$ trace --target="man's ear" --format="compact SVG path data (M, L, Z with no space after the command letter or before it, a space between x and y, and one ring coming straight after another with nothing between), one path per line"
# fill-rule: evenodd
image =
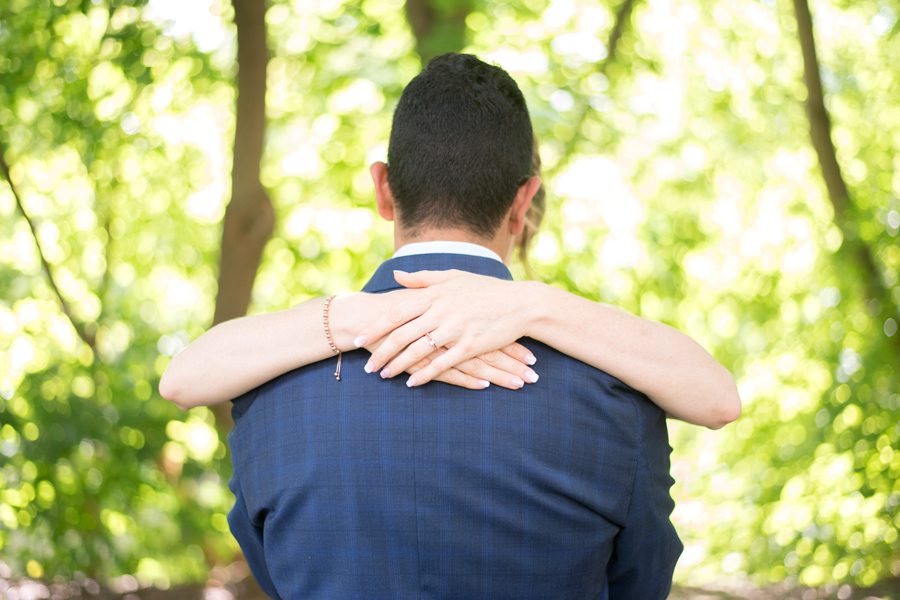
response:
M509 214L509 233L514 236L520 235L523 231L525 226L525 218L534 196L541 186L541 180L539 176L530 176L528 180L519 187Z
M388 165L383 162L380 161L370 164L370 172L373 182L375 191L377 211L381 217L388 221L393 221L395 218L395 209L394 198L388 182Z

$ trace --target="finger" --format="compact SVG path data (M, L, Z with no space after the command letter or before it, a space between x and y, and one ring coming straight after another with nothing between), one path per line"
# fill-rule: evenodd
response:
M460 343L451 347L443 354L432 360L430 364L410 377L407 381L407 386L414 387L428 382L441 373L468 359L472 358L470 346L464 343Z
M473 377L486 380L499 387L514 390L520 389L525 386L525 381L519 376L495 367L476 357L460 364L456 368L462 372Z
M434 380L469 389L484 389L490 386L490 381L473 376L454 368L438 375ZM431 359L427 357L406 369L406 372L412 374L420 370L430 364ZM436 357L438 352L443 352L443 350L432 353Z
M432 270L424 270L411 273L394 269L393 273L396 281L401 285L408 288L422 288L437 284L459 275L461 271L453 269L453 270L436 271Z
M469 374L487 379L497 385L511 389L519 389L526 383L536 383L539 378L538 374L529 366L501 351L495 351L478 356L455 367Z
M399 327L417 318L427 311L430 306L429 301L423 296L413 296L415 297L400 300L394 304L380 315L373 324L367 327L353 340L357 348L369 345L370 341L379 339L387 335Z
M512 378L512 381L522 381L528 383L534 383L538 381L539 376L531 367L501 351L494 351L475 357L492 367L507 374L507 377Z
M427 356L416 363L408 367L405 371L411 374L416 372L424 368L429 365L431 361L431 357Z
M395 356L390 358L389 362L381 368L380 372L381 378L389 378L409 370L410 366L415 365L431 355L436 352L427 336L422 336L415 340L404 348ZM380 360L380 356L374 360ZM373 366L378 362L372 362ZM439 351L443 354L443 349Z
M409 365L434 351L425 335L434 328L427 322L418 318L395 329L387 336L379 347L371 356L365 366L365 371L369 373L383 369L386 364L394 359L402 352L414 343L424 338L425 345L420 344L413 348L409 348L410 352L404 357L403 368L392 369L393 373L388 373L387 376L400 373Z
M537 360L533 353L524 346L518 343L513 343L501 349L504 353L527 365L534 365Z
M468 375L456 369L450 369L443 373L439 374L434 380L469 389L478 390L484 389L490 386L490 381Z

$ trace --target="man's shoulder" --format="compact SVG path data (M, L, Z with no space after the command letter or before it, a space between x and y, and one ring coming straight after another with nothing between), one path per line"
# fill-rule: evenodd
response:
M235 421L249 412L255 404L275 405L295 402L300 398L321 398L326 400L341 397L369 396L376 394L386 399L394 395L416 393L428 396L452 397L456 395L468 395L472 391L436 382L411 390L398 383L406 379L404 374L386 381L374 374L365 374L363 367L369 354L363 350L344 353L342 359L342 379L337 382L334 375L337 361L334 357L291 370L233 399L232 414ZM535 398L546 397L558 402L578 399L582 402L622 406L623 413L641 420L663 413L646 395L610 374L569 356L539 341L529 338L523 338L518 341L538 357L534 368L541 377L537 383L526 385L520 394ZM492 386L486 390L477 392L487 401L499 396L507 397L505 388Z

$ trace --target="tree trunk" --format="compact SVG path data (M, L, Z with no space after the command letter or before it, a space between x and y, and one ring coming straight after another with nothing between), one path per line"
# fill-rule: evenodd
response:
M224 217L217 293L213 324L245 315L249 305L253 284L261 259L263 250L274 229L274 213L272 203L260 181L260 168L265 130L266 71L268 56L265 21L265 3L261 0L233 0L237 33L237 102L232 174L232 195ZM231 425L228 404L215 407L217 424L222 431Z
M866 300L870 310L882 325L887 318L897 318L898 309L884 280L871 249L859 235L851 198L836 157L836 151L831 135L831 127L829 115L825 106L811 15L807 0L793 0L804 67L804 80L807 90L806 106L812 145L817 155L828 196L833 208L835 222L841 231L844 239L840 251L849 260L855 262L862 275ZM895 351L900 351L900 335L894 335L893 339Z
M416 50L420 57L423 65L436 56L449 52L457 52L465 48L467 35L466 18L473 9L472 0L457 0L452 4L445 1L433 0L406 0L405 7L407 19L416 41Z
M232 174L232 195L224 216L217 292L213 325L227 320L245 315L250 302L253 285L261 260L263 250L274 229L274 210L270 199L260 181L260 168L265 134L266 114L266 70L269 58L265 20L266 4L264 0L232 0L237 31L237 99ZM220 434L227 432L233 424L228 403L221 403L212 407ZM252 597L264 597L253 577L245 581Z

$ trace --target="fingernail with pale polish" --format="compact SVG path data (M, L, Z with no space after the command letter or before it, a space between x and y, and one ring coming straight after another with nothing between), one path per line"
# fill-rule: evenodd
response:
M526 363L530 365L534 365L536 362L536 358L533 354L529 354L526 358Z
M367 339L361 336L355 338L353 344L354 342L355 347L360 348L364 346L367 342Z
M534 370L528 369L525 374L525 380L530 383L534 383L538 381L539 376Z
M381 378L386 379L384 378L388 378L391 376L391 372L388 368L384 368L380 373Z
M521 379L517 377L513 377L512 380L512 384L518 388L520 388L524 386L525 382Z
M367 373L372 373L374 369L371 360L369 362L368 360L364 367L364 371Z
M414 387L416 384L415 378L411 377L406 382L407 387Z
M490 382L486 380L480 380L479 382L483 388L486 388L490 386Z

